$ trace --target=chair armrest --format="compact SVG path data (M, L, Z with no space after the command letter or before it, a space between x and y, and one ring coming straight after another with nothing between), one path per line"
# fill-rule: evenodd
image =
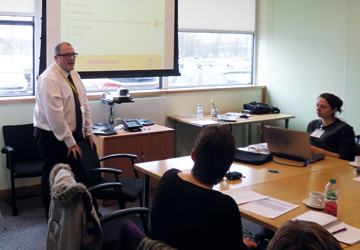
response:
M6 167L11 171L11 175L13 175L14 171L13 160L14 155L13 157L14 149L10 146L5 146L1 149L1 153L6 154Z
M108 188L114 188L116 190L121 190L122 186L122 184L118 182L111 182L107 183L104 183L93 186L88 188L88 190L90 193L94 193L94 192L102 190Z
M12 152L15 150L10 146L5 146L1 149L1 153L3 153L3 154Z
M117 218L126 216L130 215L139 214L142 222L145 233L146 234L148 234L148 225L146 221L145 214L149 214L149 209L145 207L132 207L134 208L129 208L121 209L109 214L107 214L99 218L102 225L112 220Z
M103 173L109 173L114 174L114 177L118 183L119 181L119 177L117 176L122 174L122 170L110 168L97 168L95 169L85 170L85 171L76 175L76 179L78 180L82 180L86 175L98 172Z
M135 160L138 160L138 156L134 154L111 154L113 155L108 155L103 157L99 159L100 162L106 160L116 158L126 158L130 160L131 162L132 167L134 172L135 177L138 178L138 174L136 169L134 168Z
M132 160L136 160L138 158L137 155L131 154L111 154L113 155L108 155L103 157L98 160L101 161L102 161L114 158L128 158Z

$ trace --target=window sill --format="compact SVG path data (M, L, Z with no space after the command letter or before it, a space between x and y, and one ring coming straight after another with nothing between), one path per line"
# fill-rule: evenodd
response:
M184 88L168 89L146 90L138 90L130 91L134 97L139 96L145 96L164 95L171 94L192 93L200 92L221 91L233 90L248 89L262 89L263 93L263 99L265 95L265 86L253 85L242 85L240 86L230 86L208 87ZM24 103L35 102L35 96L18 96L16 97L0 97L0 104ZM103 92L91 92L87 94L88 99L100 99Z

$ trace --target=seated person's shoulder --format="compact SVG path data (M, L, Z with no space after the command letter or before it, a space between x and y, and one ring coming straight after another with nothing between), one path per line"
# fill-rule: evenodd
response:
M163 176L163 177L166 176L173 176L178 175L176 174L182 172L178 169L172 168L174 169L170 169L165 172Z

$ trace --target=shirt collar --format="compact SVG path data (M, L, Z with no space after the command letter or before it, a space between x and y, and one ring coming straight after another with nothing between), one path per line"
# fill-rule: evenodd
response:
M70 73L63 70L56 62L55 60L54 62L60 71L67 77L72 73L70 71Z

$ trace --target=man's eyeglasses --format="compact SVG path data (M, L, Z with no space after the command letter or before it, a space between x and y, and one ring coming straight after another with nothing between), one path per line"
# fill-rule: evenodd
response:
M78 53L68 53L64 54L57 54L57 56L62 56L67 58L71 58L73 56L76 58L78 55Z

